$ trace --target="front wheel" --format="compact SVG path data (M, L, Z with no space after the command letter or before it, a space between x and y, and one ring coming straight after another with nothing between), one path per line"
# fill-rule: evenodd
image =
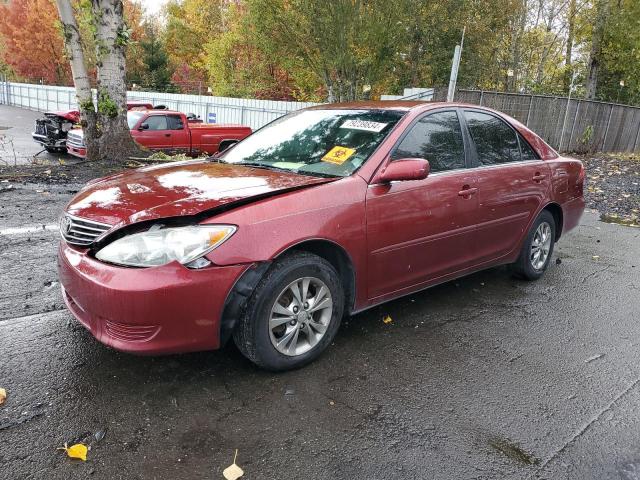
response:
M549 211L543 210L536 219L531 228L524 242L518 259L512 266L513 273L517 276L529 280L537 280L543 275L548 266L553 253L556 231L555 219Z
M344 294L340 279L334 267L321 257L305 252L295 252L276 261L261 280L247 303L246 308L234 333L234 342L245 356L260 367L275 371L287 370L303 366L318 357L332 341L339 327L344 307Z

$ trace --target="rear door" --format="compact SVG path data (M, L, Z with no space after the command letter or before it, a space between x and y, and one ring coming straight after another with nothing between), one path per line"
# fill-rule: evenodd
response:
M407 158L424 158L430 161L431 173L425 180L395 182L369 185L366 201L368 259L368 297L374 300L410 289L468 266L473 261L473 229L477 208L477 200L475 180L467 168L465 142L457 110L451 109L427 114L413 124L391 154L391 161Z
M478 252L478 263L497 259L508 254L514 250L528 225L548 195L550 180L550 171L548 165L542 161L522 136L510 125L497 115L483 110L469 108L464 110L464 120L472 141L474 170L478 185L478 213L477 230L474 242Z
M172 133L168 126L167 116L163 114L152 114L142 121L135 135L136 141L142 145L149 148L163 150L171 150L173 146Z

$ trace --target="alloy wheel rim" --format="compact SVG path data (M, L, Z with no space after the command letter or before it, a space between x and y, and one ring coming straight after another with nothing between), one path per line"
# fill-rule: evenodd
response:
M313 349L325 335L333 314L333 304L331 294L326 284L320 279L313 277L302 277L292 282L283 289L272 306L269 322L269 333L272 344L277 351L288 356L299 356Z
M541 270L544 266L548 258L551 246L551 226L546 222L542 222L536 230L531 244L530 255L530 260L532 267L536 270Z

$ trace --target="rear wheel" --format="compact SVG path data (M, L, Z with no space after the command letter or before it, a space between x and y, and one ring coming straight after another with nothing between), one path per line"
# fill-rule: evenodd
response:
M552 214L548 210L543 210L536 219L531 228L526 238L517 261L512 266L512 270L516 276L529 280L536 280L542 276L547 268L553 253L556 230L555 220Z
M249 360L264 368L276 371L292 369L305 365L319 356L332 341L339 327L344 307L344 293L338 274L330 263L318 256L304 252L296 252L277 260L259 283L248 302L244 313L234 334L234 340L239 349Z

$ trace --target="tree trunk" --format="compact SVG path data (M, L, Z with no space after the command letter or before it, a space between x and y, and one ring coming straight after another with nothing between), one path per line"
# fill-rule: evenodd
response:
M573 75L572 64L573 45L575 34L576 5L576 0L569 0L568 17L568 29L565 58L565 70L566 68L564 83L565 90L568 92L571 86L571 80Z
M122 0L92 0L92 10L96 28L97 87L98 94L97 117L99 128L99 141L100 157L102 161L113 163L124 162L127 157L144 155L141 148L134 142L127 124L126 87L125 77L126 71L125 51L128 40L128 31L124 19Z
M78 27L70 0L56 0L64 35L64 43L71 67L75 87L78 106L81 114L81 124L85 133L85 143L87 147L87 160L98 160L99 149L97 140L96 123L97 119L89 77L87 71Z
M596 15L595 24L592 36L592 44L587 69L586 94L586 98L595 100L598 86L598 74L600 65L602 50L602 43L605 31L606 24L609 12L609 0L596 0Z

